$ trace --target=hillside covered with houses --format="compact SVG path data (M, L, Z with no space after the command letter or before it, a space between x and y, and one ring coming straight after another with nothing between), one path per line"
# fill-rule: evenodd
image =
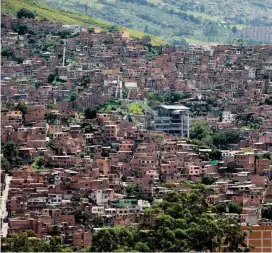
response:
M102 32L100 28L88 29L82 26L34 19L35 14L25 9L19 11L16 19L2 14L1 25L1 152L2 206L6 205L6 217L2 217L2 251L26 251L63 252L83 250L88 251L209 251L242 251L271 252L272 210L272 45L260 46L227 45L207 46L187 45L183 46L153 45L150 37L134 38L127 32L115 30ZM180 120L186 119L186 135L179 134ZM177 118L182 112L186 110L186 118ZM172 115L170 128L168 121L168 114ZM160 119L155 111L160 109Z

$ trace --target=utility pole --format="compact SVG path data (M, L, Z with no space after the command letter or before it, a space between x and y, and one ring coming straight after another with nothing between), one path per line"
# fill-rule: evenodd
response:
M130 89L128 89L127 101L129 101L130 91Z
M63 58L62 65L64 68L65 64L65 60L66 48L66 40L62 40L64 41L63 54Z
M87 17L88 7L88 3L87 5L88 0L86 0L85 3L85 14Z
M115 98L119 97L118 96L119 84L119 76L118 76L116 88ZM121 92L121 91L120 90L120 92Z
M190 136L190 116L188 111L187 118L187 137L189 140Z
M123 85L122 80L121 82L119 78L118 80L118 84L120 93L119 97L120 97L121 100L123 97Z
M85 8L85 14L87 17L87 13L88 7L86 3Z

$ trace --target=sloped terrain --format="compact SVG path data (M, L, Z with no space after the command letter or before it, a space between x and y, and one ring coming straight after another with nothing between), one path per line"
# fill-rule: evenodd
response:
M271 12L272 14L272 0L266 0L262 1L256 0L203 0L199 1L183 0L40 0L44 3L57 7L68 9L73 9L94 17L119 25L134 29L162 37L167 42L177 44L182 44L185 40L191 41L233 43L238 39L237 30L241 29L249 25L265 26L272 25Z
M75 11L66 9L66 10L61 9L46 5L36 0L2 0L2 8L1 12L13 16L15 16L18 10L24 8L36 13L38 19L46 19L50 21L62 22L68 24L78 24L90 28L95 27L99 27L103 30L108 30L112 28L112 24L108 22L102 21L96 18L84 15L82 13ZM136 31L122 27L117 27L118 29L128 31L131 36L141 38L146 35L144 32ZM153 44L161 44L162 40L158 37L152 36Z

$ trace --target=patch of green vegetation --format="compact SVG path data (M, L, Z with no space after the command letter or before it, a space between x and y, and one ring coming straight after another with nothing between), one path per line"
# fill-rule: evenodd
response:
M176 103L180 101L181 99L190 97L190 94L186 94L174 91L166 91L164 92L149 92L147 96L149 105L154 105L164 103L162 104L169 103Z
M236 32L232 32L233 25L239 30L247 26L248 24L256 26L266 26L271 25L271 19L267 18L272 10L270 0L265 0L261 2L258 0L246 0L242 2L237 0L215 1L205 0L201 1L175 0L177 1L169 0L106 0L102 1L92 0L84 1L86 0L44 0L50 5L66 9L73 9L85 13L86 9L88 15L119 25L146 33L149 33L162 38L168 43L177 44L184 44L184 39L192 41L227 43L235 43L238 37ZM137 36L141 36L140 32L136 32Z
M262 118L257 117L252 113L243 114L245 113L241 114L238 114L235 119L234 123L238 126L240 126L244 128L245 129L252 129L254 130L259 129L260 126L262 122Z
M214 153L218 149L228 149L229 144L236 144L242 139L239 133L240 132L226 131L217 131L213 130L210 128L208 123L204 121L195 121L191 123L190 128L190 140L193 144L197 145L201 148L212 148Z
M37 171L41 171L48 170L45 166L46 165L45 158L41 156L38 156L35 160L31 165L33 169Z
M248 147L247 148L243 148L243 151L246 152L254 152L254 150L252 148Z
M47 168L43 166L38 166L35 162L31 164L32 168L37 171L47 171L48 169Z
M104 104L99 106L98 113L103 113L111 111L117 111L117 109L119 109L121 105L121 101L117 99L113 99L109 100L105 103Z
M140 102L133 102L129 104L128 109L129 107L129 112L133 114L140 115L144 115L144 111L150 110L150 109L146 103Z
M205 13L193 11L187 11L187 14L192 15L196 17L200 17L204 19L207 19L213 21L218 21L222 22L224 21L221 17L217 16L212 16Z
M214 191L205 185L198 184L189 186L193 190L188 193L182 193L172 192L166 195L161 203L154 203L151 207L144 210L143 216L143 220L139 225L131 226L115 226L112 228L104 228L95 233L93 237L92 246L86 248L85 252L103 252L107 251L116 252L190 252L214 252L218 249L223 249L228 252L247 252L251 249L244 242L246 235L242 230L240 225L235 219L221 215L228 209L233 212L240 213L241 209L237 204L209 205L206 201L207 195ZM137 194L139 189L134 184L125 189L130 193ZM268 210L266 217L271 217L271 210Z
M92 28L99 27L103 30L108 31L113 25L109 23L83 14L72 10L74 8L69 8L64 10L53 7L48 6L41 2L37 0L4 0L1 2L2 6L1 14L2 13L8 14L12 16L16 16L17 12L21 9L25 9L35 13L37 20L47 20L53 22L61 22L67 24L74 24L81 25L87 28ZM129 32L130 36L140 38L145 37L146 33L139 31L125 28L121 26L116 27L120 30ZM154 45L159 45L163 43L162 39L158 37L150 35ZM62 6L65 6L64 2Z
M53 82L52 80L52 85L56 86L61 85L62 85L66 82L62 80L61 81L57 75L56 78L55 76Z

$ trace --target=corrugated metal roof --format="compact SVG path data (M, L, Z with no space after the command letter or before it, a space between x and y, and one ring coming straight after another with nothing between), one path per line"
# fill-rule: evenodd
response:
M174 110L189 110L189 108L183 105L160 105L157 107L161 107L165 109Z

